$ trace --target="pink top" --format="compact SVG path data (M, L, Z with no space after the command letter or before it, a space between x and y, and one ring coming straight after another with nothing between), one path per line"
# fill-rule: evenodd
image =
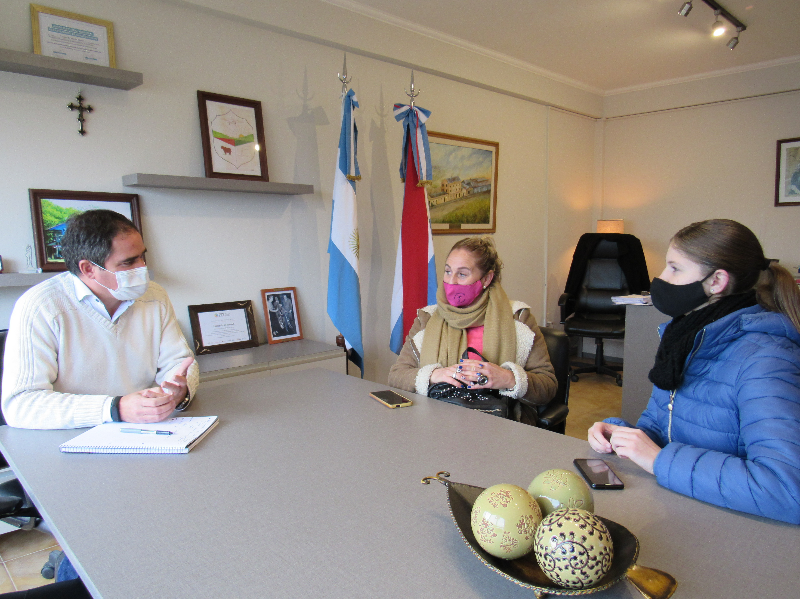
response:
M474 327L466 328L467 338L467 346L473 348L479 352L483 353L483 345L484 325ZM469 359L481 359L477 356L470 354Z

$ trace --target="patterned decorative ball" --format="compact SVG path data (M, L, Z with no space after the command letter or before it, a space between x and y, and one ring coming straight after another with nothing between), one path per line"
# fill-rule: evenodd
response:
M512 484L498 484L485 489L474 502L471 514L471 528L480 546L492 556L510 560L524 556L533 549L536 529L542 519L540 507L525 489Z
M601 519L588 511L575 508L560 508L544 518L536 532L534 550L537 561L543 572L556 584L573 589L581 589L593 586L601 580L611 567L613 556L613 545L609 531Z
M557 509L564 507L569 508L579 508L590 512L594 512L593 496L590 488L580 476L571 471L562 469L552 469L541 473L535 477L529 486L528 491L537 501L544 517L548 515Z

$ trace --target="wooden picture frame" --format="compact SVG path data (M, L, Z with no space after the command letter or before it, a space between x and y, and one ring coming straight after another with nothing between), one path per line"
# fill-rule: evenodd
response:
M499 143L490 141L429 131L429 143L432 168L432 182L428 189L428 199L432 234L454 234L467 235L496 232L496 219Z
M59 9L30 4L33 45L35 54L116 68L114 33L114 27L112 22Z
M299 314L296 287L291 287L272 289L262 289L261 292L268 339L268 344L274 344L303 339L302 327Z
M800 206L800 138L777 140L775 199L775 206Z
M142 230L139 211L139 198L137 194L38 189L30 189L29 192L37 265L44 272L59 272L68 270L60 253L60 240L64 233L66 219L73 214L95 209L108 209L126 216L134 225L141 234Z
M259 345L256 331L253 304L250 300L200 305L189 305L188 310L193 337L195 354L200 355L255 347Z
M205 171L205 177L247 180L269 181L268 175L261 101L250 100L202 91L197 92Z

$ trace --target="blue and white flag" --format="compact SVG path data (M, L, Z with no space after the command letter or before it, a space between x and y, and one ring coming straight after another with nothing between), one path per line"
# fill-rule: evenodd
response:
M350 90L343 96L341 129L334 183L330 239L328 249L330 256L329 269L327 311L334 325L344 337L347 350L352 349L350 360L359 367L363 379L363 356L360 281L358 267L359 243L355 181L361 179L357 161L357 130L353 117L353 109L359 107L354 91Z

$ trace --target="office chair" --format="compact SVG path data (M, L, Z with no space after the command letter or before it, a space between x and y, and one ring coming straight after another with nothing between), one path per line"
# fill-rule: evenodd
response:
M554 368L558 386L556 394L548 404L537 406L538 416L537 427L565 435L566 420L569 412L568 401L570 385L569 338L566 333L557 329L546 327L539 327L546 342L551 362Z
M0 520L20 529L29 530L35 527L41 520L40 514L25 492L22 486L16 478L10 478L11 473L4 457L0 456L0 474L5 474L7 479L0 484ZM0 332L0 382L2 379L4 350L8 330L3 328ZM2 413L2 408L0 405L0 425L7 425Z
M564 292L557 303L561 308L561 319L565 333L571 337L590 337L596 339L595 365L570 369L571 381L578 382L578 373L595 372L615 377L617 385L622 386L621 367L606 365L603 344L604 339L623 339L625 332L625 305L614 305L611 300L612 296L636 294L649 290L650 282L641 242L634 235L609 233L591 233L582 235L576 248Z

